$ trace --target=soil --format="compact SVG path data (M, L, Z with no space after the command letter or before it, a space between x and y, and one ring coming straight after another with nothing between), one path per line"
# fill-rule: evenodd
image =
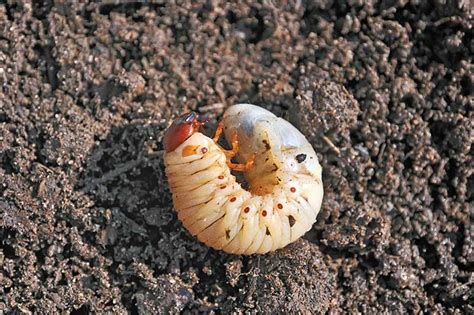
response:
M74 314L115 312L121 313L262 311L332 313L474 313L473 141L474 44L470 1L359 1L282 1L278 4L222 3L215 1L160 1L155 4L73 4L11 0L0 5L0 313L70 312ZM256 103L294 122L312 142L322 163L325 198L316 224L304 238L278 252L262 256L234 256L210 249L191 236L176 219L164 174L161 138L174 117L192 109L210 119L209 133L226 107L238 102Z

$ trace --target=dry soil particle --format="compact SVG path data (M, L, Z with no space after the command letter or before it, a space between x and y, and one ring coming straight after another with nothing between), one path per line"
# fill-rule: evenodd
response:
M355 126L360 109L358 103L349 92L345 89L343 85L324 79L319 78L323 75L315 71L302 78L298 84L296 102L298 104L290 109L290 119L307 137L317 151L322 153L328 146L327 138L333 144L338 144L344 140L349 140L349 131Z
M251 310L259 312L276 313L315 313L324 314L336 300L335 279L334 273L328 270L322 255L317 246L305 240L300 240L282 250L261 257L253 258L251 263L252 267L251 271L247 273L244 287L239 290L241 294L236 300L225 307L224 312Z
M473 135L473 44L472 17L466 2L460 1L300 1L271 4L200 1L170 1L153 4L112 4L12 1L0 6L0 312L153 313L159 311L275 310L277 304L284 310L378 313L438 312L472 313L474 255L472 209L474 187L472 143ZM218 118L228 105L238 102L255 102L285 117L296 113L300 126L318 150L324 171L325 200L317 223L304 240L282 251L259 259L225 255L200 244L183 229L173 212L160 154L162 133L177 114L192 109L210 118Z

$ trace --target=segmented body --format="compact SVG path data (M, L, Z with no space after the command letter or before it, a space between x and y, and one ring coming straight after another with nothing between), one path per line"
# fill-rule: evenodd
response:
M301 133L289 123L266 110L250 104L239 104L229 108L224 115L224 129L227 139L236 131L239 141L238 159L243 162L249 159L252 154L256 154L255 162L252 168L243 174L250 186L248 190L242 188L228 167L224 150L210 138L198 132L194 133L171 152L166 152L164 157L169 184L173 195L173 202L179 218L187 229L201 241L209 246L229 253L240 254L266 253L283 247L299 238L310 229L315 221L321 205L323 194L321 175L321 168L314 150Z

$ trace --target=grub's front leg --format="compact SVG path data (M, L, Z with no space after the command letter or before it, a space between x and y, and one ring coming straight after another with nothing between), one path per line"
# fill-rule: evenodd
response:
M232 170L237 171L245 172L252 168L255 161L256 156L254 153L252 156L246 163L234 163L230 160L235 157L239 150L239 144L238 139L237 132L234 132L231 137L231 144L232 148L229 150L222 149L227 159L227 164ZM213 141L217 143L222 133L224 126L222 121L218 123L216 131L214 136Z

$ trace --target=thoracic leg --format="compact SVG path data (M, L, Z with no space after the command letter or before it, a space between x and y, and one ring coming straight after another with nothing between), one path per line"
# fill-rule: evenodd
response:
M222 133L223 129L223 123L224 122L220 121L217 126L214 137L213 136L213 140L216 144L217 143Z
M245 163L244 164L232 163L229 158L227 161L227 165L229 166L229 168L235 171L245 172L251 169L252 168L255 161L256 156L254 153L251 158Z
M232 163L231 159L238 153L239 147L237 132L234 131L231 136L231 144L232 148L229 150L222 149L227 159L227 164L232 170L244 172L250 169L253 165L255 161L255 153L245 164L236 163ZM219 122L214 136L213 141L217 143L222 133L224 127L222 122L223 121Z

